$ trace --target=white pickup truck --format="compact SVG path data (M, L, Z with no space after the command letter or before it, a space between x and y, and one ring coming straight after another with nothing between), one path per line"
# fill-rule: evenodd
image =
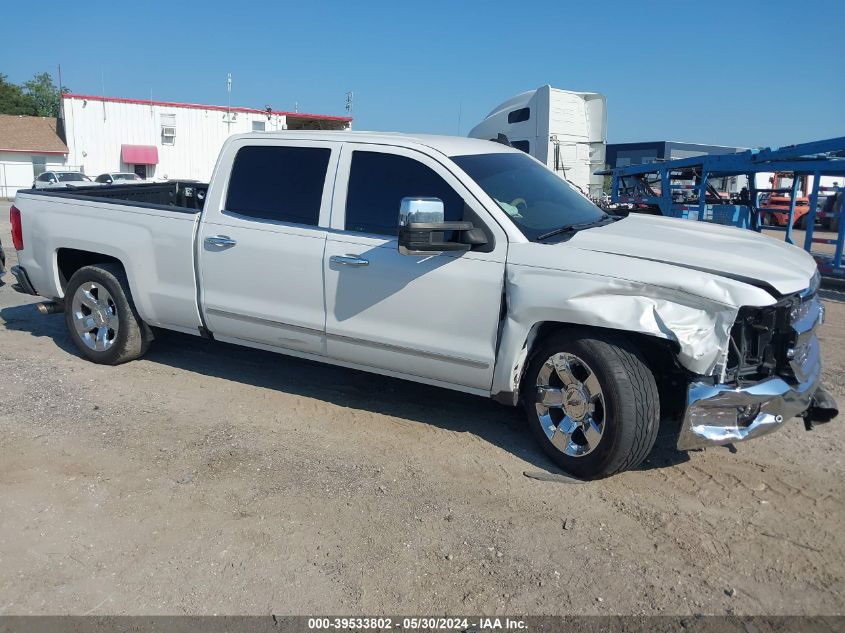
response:
M520 150L478 139L390 134L291 132L233 135L223 147L210 184L178 183L18 193L11 211L18 290L48 298L41 311L64 311L69 333L82 354L94 362L115 364L141 357L159 327L463 391L525 408L534 436L557 464L577 476L596 479L638 465L652 449L660 421L677 424L679 449L731 443L765 434L798 414L809 424L835 416L835 404L819 385L821 365L815 329L823 318L814 259L800 249L748 231L695 222L635 215L622 219L607 215L560 177Z

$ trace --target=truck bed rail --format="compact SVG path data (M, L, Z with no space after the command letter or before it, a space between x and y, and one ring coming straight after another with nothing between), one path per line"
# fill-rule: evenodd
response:
M123 204L196 214L202 210L208 187L207 183L174 180L162 183L139 183L135 184L71 187L64 189L38 189L26 191L26 193L56 197L96 201L107 201L118 204Z

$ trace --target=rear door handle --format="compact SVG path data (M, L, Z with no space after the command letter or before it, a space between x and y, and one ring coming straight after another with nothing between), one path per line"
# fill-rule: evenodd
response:
M236 240L232 239L227 236L221 235L216 236L212 236L205 238L205 244L210 246L221 247L231 247L237 244Z
M344 256L334 255L329 258L331 263L339 265L355 267L359 267L368 266L369 261L356 255L348 255Z

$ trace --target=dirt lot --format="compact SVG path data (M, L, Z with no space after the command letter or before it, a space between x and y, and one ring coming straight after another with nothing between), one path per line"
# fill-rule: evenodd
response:
M796 418L782 432L747 444L684 454L673 451L671 437L662 437L654 454L639 470L587 485L539 481L522 473L553 470L528 435L518 412L479 398L173 334L157 341L145 359L112 369L83 361L73 348L60 315L38 316L32 302L6 285L0 293L0 614L391 613L638 614L642 613L841 614L845 609L845 552L843 487L845 426L834 423L808 434ZM829 320L822 330L826 383L845 402L845 294L825 290ZM5 204L0 215L0 240L11 248Z

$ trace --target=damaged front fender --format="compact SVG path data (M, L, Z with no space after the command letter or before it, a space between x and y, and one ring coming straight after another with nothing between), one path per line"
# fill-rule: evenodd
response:
M684 270L658 263L637 261L605 254L600 261L581 263L592 268L606 268L617 260L618 269L628 274L636 273L637 279L528 265L508 265L506 277L507 314L503 322L492 393L516 404L519 382L539 325L548 322L599 327L647 335L674 342L677 351L677 363L696 375L717 375L723 370L727 357L731 329L741 305L766 305L774 302L774 298L763 290L735 280L720 278L705 272ZM581 257L591 258L591 254L582 252Z

